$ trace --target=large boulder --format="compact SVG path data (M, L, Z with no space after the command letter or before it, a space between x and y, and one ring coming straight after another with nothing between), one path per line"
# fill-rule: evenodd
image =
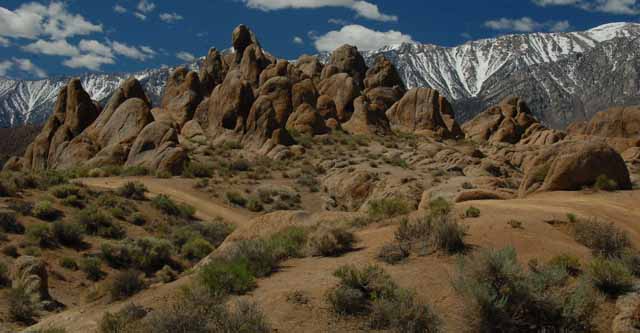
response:
M361 95L361 90L354 79L346 73L340 73L331 76L328 78L320 82L318 89L320 95L324 95L330 97L334 102L336 109L337 119L343 122L348 120L353 110L353 102L357 97Z
M200 81L197 73L188 71L185 67L180 67L171 74L167 82L162 99L161 107L166 110L174 122L180 127L193 118L196 109L203 98L203 94Z
M318 94L317 90L314 83L312 79L305 79L293 85L292 90L292 104L294 109L301 105L305 103L315 106L317 104Z
M107 122L99 130L96 142L100 147L105 147L114 144L129 143L133 141L144 127L153 120L150 110L147 103L141 99L137 98L128 99L118 107Z
M186 151L178 145L178 131L174 124L168 121L154 121L146 126L140 133L132 145L126 161L126 166L141 166L157 172L169 172L173 174L177 174L181 172L187 159Z
M604 176L616 182L618 189L631 189L631 184L629 172L622 157L613 149L600 141L564 141L549 146L539 152L536 157L524 165L525 175L519 190L521 196L534 192L547 191L577 190L594 185L598 177Z
M291 81L286 77L274 77L269 80L260 88L258 97L252 106L247 119L246 126L246 138L256 143L260 146L268 139L270 139L276 130L284 129L288 118L292 111L291 96Z
M325 122L323 118L312 105L305 103L297 107L295 112L290 115L287 121L286 128L289 131L293 131L307 135L313 135L324 134L328 132L328 128L325 126Z
M592 119L587 122L580 122L571 124L567 129L567 133L578 139L588 136L594 136L604 138L606 142L619 152L623 152L632 147L640 147L640 107L636 106L630 107L616 107L597 113Z
M354 102L355 110L349 121L343 124L342 128L351 134L362 135L387 135L391 133L391 128L388 120L383 111L374 108L370 108L369 100L364 96L359 96Z
M406 90L403 82L396 68L391 61L382 55L375 58L373 66L366 71L366 77L364 80L364 87L367 89L371 89L379 87L392 87L396 86L400 88L403 94Z
M239 67L243 79L249 81L254 87L258 87L260 82L260 76L263 70L267 68L271 63L271 59L266 56L258 44L250 44L244 51Z
M397 130L407 132L412 132L418 134L423 134L445 138L460 138L463 134L453 115L453 111L448 101L435 90L428 88L414 88L408 92L385 113L392 127Z
M208 97L216 86L223 82L228 70L228 66L225 62L220 52L215 48L211 48L208 53L199 71L199 78L203 96Z
M72 136L77 136L95 120L100 112L100 108L91 99L88 93L83 88L79 79L76 78L71 80L67 86L67 90L66 109L64 123L66 125Z
M319 79L322 72L323 66L317 57L308 55L301 55L296 62L296 66L301 73L300 79Z
M228 73L223 83L215 88L209 99L208 112L208 129L213 135L223 129L235 130L239 131L244 129L244 125L254 100L254 95L251 85L248 81L243 80L239 71L235 70Z
M367 67L363 57L355 46L347 45L343 45L332 52L329 63L334 66L341 73L346 73L353 78L355 83L360 89L364 88L364 79L367 71Z

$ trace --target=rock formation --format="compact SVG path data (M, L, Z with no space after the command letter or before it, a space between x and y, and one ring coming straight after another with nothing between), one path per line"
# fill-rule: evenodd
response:
M640 147L640 107L616 107L598 113L590 120L586 122L579 122L571 124L567 129L568 134L578 139L588 136L600 137L620 153L622 153L628 149L635 147Z
M48 275L46 265L42 259L30 256L19 256L14 264L14 275L12 279L12 288L23 288L26 293L35 304L48 310L50 310L60 304L53 300L49 292L48 281Z

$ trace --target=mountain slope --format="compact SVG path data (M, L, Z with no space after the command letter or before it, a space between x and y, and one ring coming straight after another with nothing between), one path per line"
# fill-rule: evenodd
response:
M383 54L394 62L408 87L422 86L435 88L452 101L459 117L463 122L508 95L518 95L526 99L541 120L551 127L563 127L572 121L587 118L596 112L613 105L638 103L638 56L637 39L640 35L640 24L612 23L581 32L557 33L539 33L501 36L497 38L473 41L451 48L428 44L410 43L385 47L379 50L363 52L365 59L370 63L378 54ZM27 123L42 123L50 113L59 89L70 78L59 77L36 81L17 81L0 78L0 127L12 127ZM161 68L129 74L87 74L81 77L85 89L98 101L106 100L122 80L131 75L139 79L154 102L158 101L171 68ZM329 54L321 54L319 58L327 60ZM196 63L189 66L197 67Z

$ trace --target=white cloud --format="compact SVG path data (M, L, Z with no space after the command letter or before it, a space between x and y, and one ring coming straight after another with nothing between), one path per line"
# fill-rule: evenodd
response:
M0 61L0 76L6 76L8 71L13 67L13 63L10 61L6 60L4 61Z
M293 39L293 43L301 45L305 43L304 42L303 38L299 37L300 36L295 36Z
M143 20L143 21L147 19L147 16L141 13L137 12L135 12L134 15L135 16L141 20Z
M144 52L150 55L155 55L158 53L150 47L148 46L141 46L140 49Z
M345 44L357 46L359 50L371 50L380 48L387 45L397 44L413 41L411 36L402 33L398 31L390 30L385 32L372 30L360 25L347 25L336 31L331 31L321 36L316 37L315 46L318 51L331 51Z
M113 8L114 12L122 14L127 12L127 9L124 7L118 4L116 4Z
M332 18L328 20L328 23L338 25L347 25L351 23L347 21L342 19L336 19Z
M154 10L156 6L153 2L145 0L140 0L137 7L138 10L143 13L148 13Z
M64 65L71 68L85 68L96 71L99 71L102 65L107 64L114 64L115 62L113 58L108 56L99 55L99 54L90 53L87 54L75 56L63 62L63 66Z
M181 60L185 61L190 62L194 61L196 59L194 55L190 53L185 51L181 51L176 54L176 57Z
M163 21L169 23L173 23L175 22L183 19L183 16L180 15L174 12L172 13L163 13L159 15L159 18Z
M386 22L389 21L397 21L398 17L394 15L389 15L381 13L378 6L367 1L355 0L242 0L248 7L266 11L292 8L295 9L312 9L324 7L342 7L351 9L356 12L357 16L373 20Z
M11 41L10 43L9 39L2 37L0 37L0 46L5 47L7 47L11 45Z
M107 45L103 44L98 41L94 40L86 40L82 39L78 46L80 50L86 52L106 57L112 58L113 54L112 49Z
M66 40L62 39L53 41L39 40L23 47L22 48L24 51L37 54L51 55L58 56L73 56L79 54L78 48L70 44Z
M585 10L602 12L611 14L628 15L635 15L640 14L640 5L637 0L533 0L534 3L540 6L546 7L547 6L574 6Z
M134 46L131 46L115 41L111 43L113 51L123 56L141 61L144 61L150 58L153 58L153 55L144 52L140 49Z
M39 78L41 78L46 77L46 72L31 62L32 61L28 59L18 58L13 58L13 60L16 66L21 70L25 72L33 75Z
M484 26L490 29L495 30L523 32L531 32L544 30L555 31L565 31L571 28L569 21L556 21L538 22L529 17L524 17L520 18L516 18L512 19L508 18L502 18L494 20L485 21Z
M0 6L0 35L5 37L34 39L41 36L48 36L54 39L63 39L79 35L85 35L102 31L102 26L98 24L94 24L88 21L81 15L69 13L65 3L54 1L47 6L34 2L27 3L12 11Z

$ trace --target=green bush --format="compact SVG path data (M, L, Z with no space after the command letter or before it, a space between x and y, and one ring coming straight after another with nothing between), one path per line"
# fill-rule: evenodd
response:
M453 284L455 289L461 296L465 303L469 314L467 317L474 331L491 332L520 332L561 331L576 332L589 331L597 306L597 298L593 290L583 283L568 285L567 272L556 267L546 267L525 272L518 262L515 249L508 247L501 250L485 250L471 258L460 258Z
M273 256L280 260L284 260L290 258L302 257L304 248L307 243L308 233L306 229L299 227L295 227L291 226L283 229L271 236L268 241L268 247L272 249Z
M193 238L183 245L181 250L183 255L187 258L191 260L199 260L205 257L211 253L214 249L212 245L206 240L202 238Z
M84 200L80 197L75 195L71 195L61 200L62 204L69 207L82 208L83 208L85 204Z
M369 215L375 218L390 218L395 217L401 215L407 214L410 210L408 206L403 200L394 198L386 199L373 200L369 202L368 207L368 211Z
M150 237L140 239L123 241L116 243L104 243L101 247L101 253L106 262L112 267L117 269L122 268L135 268L143 271L147 273L154 272L171 263L171 259L172 247L171 243L167 240Z
M564 255L559 255L552 258L547 264L551 267L559 268L565 271L572 276L578 276L582 270L580 260L579 258L573 255L567 254L562 254Z
M84 244L83 239L85 231L83 226L77 223L71 222L55 222L52 227L53 237L61 244L67 246L78 246Z
M84 228L84 229L87 234L100 236L106 238L119 239L123 238L126 234L125 230L120 226L114 222L110 216L106 214L101 210L94 206L90 206L79 211L75 216L75 222Z
M594 184L594 188L597 190L604 191L614 191L618 189L618 185L616 181L611 179L607 176L603 174L599 176L598 176Z
M1 252L5 255L9 257L17 258L19 255L17 247L14 245L7 245L2 248Z
M264 208L263 206L257 198L253 197L249 197L248 201L247 199L246 207L247 209L253 212L260 212L264 210Z
M59 263L61 267L66 268L64 269L72 270L74 271L79 269L77 262L72 258L68 257L65 257L61 258Z
M214 166L196 162L189 162L183 170L182 176L190 178L210 178L213 174Z
M33 224L28 226L25 234L27 239L35 245L42 247L51 247L56 245L55 239L49 225L45 224Z
M12 212L4 211L0 211L0 231L8 233L22 234L25 230L25 228L21 223L17 221L16 214Z
M434 216L441 215L445 215L449 214L452 210L452 204L448 201L441 197L437 197L439 198L434 199L429 202L429 205L430 215Z
M370 265L360 269L354 266L342 266L333 273L339 280L339 285L328 292L327 299L334 312L345 315L353 315L362 314L368 312L371 301L378 298L392 298L398 288L389 275L379 266Z
M601 258L595 258L589 265L587 269L588 276L592 284L598 289L604 293L613 296L625 293L631 290L633 285L633 275L625 265L620 260L616 260Z
M64 199L72 195L76 196L80 196L80 193L81 189L78 185L72 184L61 184L63 185L58 185L51 188L50 191L55 197L60 199Z
M132 333L137 331L133 326L136 322L143 318L147 315L147 311L143 307L130 303L118 312L114 313L107 312L102 318L99 323L99 333Z
M133 176L144 176L149 174L149 170L146 168L142 166L131 166L123 169L120 174L122 176L128 177Z
M185 218L192 218L195 213L195 209L191 206L186 204L179 204L175 203L172 199L165 195L161 194L152 199L152 205L164 213L173 216Z
M237 206L244 207L247 205L247 199L238 192L236 191L230 191L225 194L226 198L229 203Z
M109 292L112 300L114 301L126 299L134 295L145 288L145 284L141 277L141 273L137 271L133 270L126 270L115 275L112 282L109 286Z
M264 277L270 275L278 265L279 258L276 255L274 249L267 240L259 239L254 239L250 240L243 240L236 242L230 252L229 259L232 261L237 261L246 260L250 272L256 277Z
M387 244L382 247L379 251L377 257L381 260L389 264L396 264L401 262L407 258L410 254L409 250L405 248L402 244L394 243L390 243L392 244Z
M247 160L243 159L238 159L236 160L235 160L231 163L230 168L232 170L241 172L245 172L250 170L250 164Z
M355 236L350 232L341 228L319 228L309 236L309 246L312 255L319 256L337 256L352 250L355 242Z
M101 261L97 258L91 257L87 257L82 260L80 265L80 269L84 272L89 280L96 281L101 280L105 273L101 270Z
M202 238L206 240L216 249L227 237L234 230L234 226L221 220L216 220L211 222L196 222L174 229L171 235L171 239L176 246L176 247L181 248L186 243L192 239L197 238Z
M57 209L53 207L53 204L49 201L43 200L45 201L40 201L35 204L32 210L33 216L46 221L53 221L59 217L60 213Z
M459 223L455 217L451 214L443 214L431 212L433 213L412 223L407 220L403 220L395 234L395 240L408 249L413 249L418 248L422 250L433 249L451 254L462 252L467 248L464 239L467 235L467 228Z
M465 212L465 217L470 218L478 218L480 215L480 209L476 208L477 207L470 206Z
M377 330L392 329L392 331L400 333L433 333L441 331L441 320L433 311L429 306L418 301L414 294L405 290L400 289L395 292L393 297L382 298L378 298L372 301L371 305L370 324L371 328Z
M26 289L22 287L13 288L8 292L7 297L10 319L28 324L32 324L34 321L34 317L36 314L36 305L33 301Z
M136 212L131 217L131 223L137 226L143 226L145 223L146 225L147 220L146 216L140 213Z
M162 282L164 283L168 283L176 280L178 276L178 273L169 266L165 265L163 268L156 273L156 277Z
M145 185L139 182L128 182L116 189L116 193L121 196L129 199L138 200L145 200L145 193L148 191Z
M0 288L9 286L11 281L10 277L9 276L9 270L7 266L4 262L0 262Z
M247 259L242 258L234 260L214 260L210 263L206 265L200 270L198 275L201 283L211 295L222 296L228 294L243 294L254 289L256 285L254 276L250 270Z
M587 221L579 221L574 224L574 234L576 241L591 249L595 254L613 258L619 258L630 245L630 241L626 232L622 231L612 223L601 223L593 220Z

